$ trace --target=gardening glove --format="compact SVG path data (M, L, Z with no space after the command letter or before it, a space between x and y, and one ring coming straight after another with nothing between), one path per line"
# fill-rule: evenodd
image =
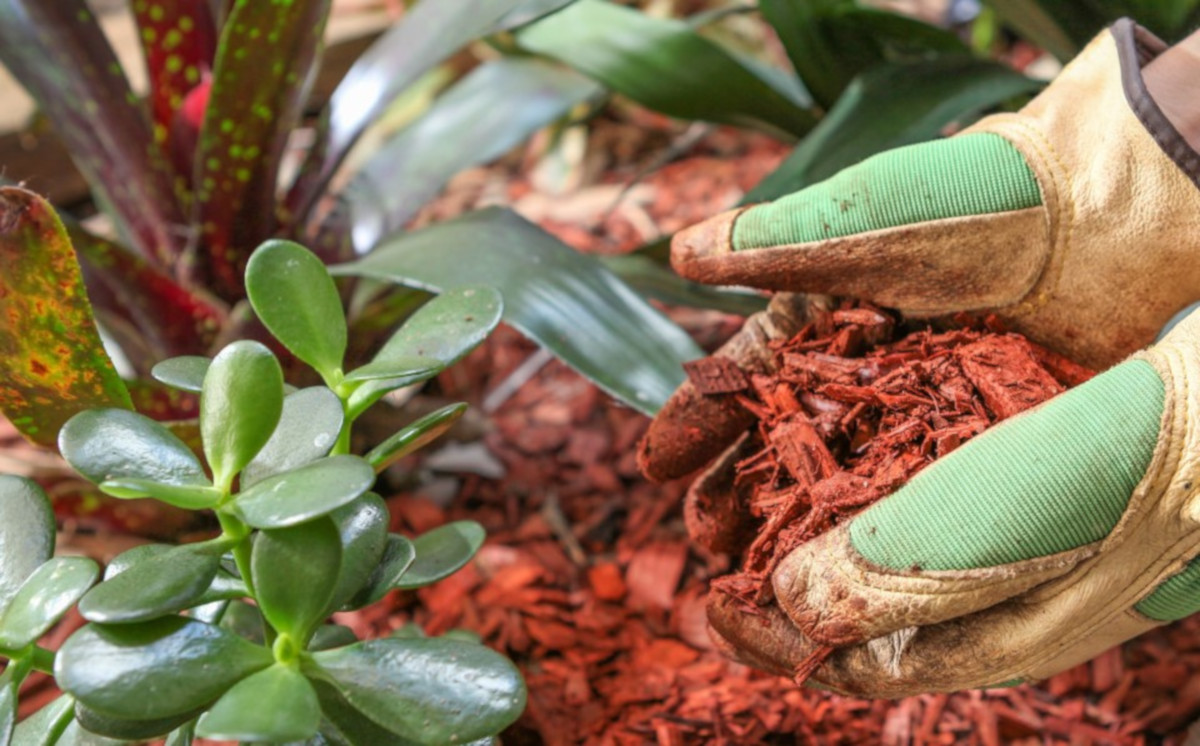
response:
M1200 411L1200 312L1193 312L1155 346L1038 407L1004 421L923 470L897 492L787 555L770 577L777 607L752 607L716 592L710 602L710 622L724 649L751 664L786 674L821 662L823 645L837 648L816 670L814 680L839 691L867 696L898 697L920 692L947 691L1045 678L1154 627L1200 611Z
M1019 112L991 115L954 137L882 153L827 180L771 203L726 212L678 234L672 244L672 264L681 275L700 282L851 296L898 309L910 317L934 317L960 311L992 311L1012 329L1082 364L1102 369L1149 343L1170 317L1200 295L1200 159L1149 96L1140 72L1166 45L1126 18L1099 35L1045 91ZM712 460L741 431L718 418L691 428L696 418L684 412L696 397L684 388L657 418L640 457L645 473L656 481L680 476Z

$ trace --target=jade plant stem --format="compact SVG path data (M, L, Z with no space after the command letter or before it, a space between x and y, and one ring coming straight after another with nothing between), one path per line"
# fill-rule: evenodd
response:
M225 538L229 539L233 544L232 551L239 573L249 592L253 596L255 591L251 574L251 547L248 538L250 532L246 524L229 514L217 509L216 513Z

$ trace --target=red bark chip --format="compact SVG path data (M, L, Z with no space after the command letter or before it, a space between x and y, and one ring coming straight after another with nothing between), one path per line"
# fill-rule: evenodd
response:
M683 368L689 379L698 392L705 395L726 394L745 391L749 386L746 376L734 360L721 356L711 356L684 363Z

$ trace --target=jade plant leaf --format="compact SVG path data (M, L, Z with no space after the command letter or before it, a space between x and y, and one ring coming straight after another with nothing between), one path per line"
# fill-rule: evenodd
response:
M77 471L95 483L121 479L141 479L161 484L185 486L209 486L209 481L198 459L188 446L163 425L134 412L116 409L92 409L80 413L64 424L59 437L59 448L66 461ZM112 447L119 442L120 448Z
M412 540L416 555L414 561L396 584L398 588L407 589L425 586L449 576L467 564L483 544L487 534L482 526L473 521L455 521L431 530Z
M297 669L281 664L276 664L243 680L227 691L198 722L196 732L199 736L212 739L251 742L263 741L277 743L301 741L315 735L320 724L321 712L316 693L306 678Z
M18 723L12 735L11 746L56 746L59 742L59 737L73 720L74 700L70 695L62 695ZM5 742L0 737L0 743Z
M744 126L749 124L800 137L817 122L802 91L789 87L780 87L781 76L765 76L696 31L685 21L653 17L636 9L601 0L579 0L567 8L525 28L518 35L519 44L527 50L557 59L645 106L674 117L711 121Z
M192 746L194 738L195 723L192 720L180 726L168 734L164 742L164 746Z
M76 703L75 710L76 725L82 728L76 735L75 746L106 746L110 744L126 744L131 741L142 741L160 736L193 719L199 714L198 710L168 717L145 720L134 720L111 717L93 710L82 703Z
M101 491L111 496L124 499L151 497L183 509L194 510L212 508L223 494L215 488L207 485L187 486L164 484L147 480L128 477L108 480L99 484Z
M321 385L293 392L285 397L279 422L271 438L242 472L241 487L245 489L267 477L282 473L312 462L326 455L335 443L344 421L344 413L341 400L331 391Z
M325 719L321 727L322 734L328 734L331 743L347 746L413 746L417 742L390 731L377 724L353 707L332 684L313 677L310 681L317 693L322 713Z
M0 474L0 528L0 557L5 558L0 564L0 610L5 609L27 579L52 556L55 544L56 522L50 502L41 487L31 480L12 475Z
M545 347L603 389L644 413L654 413L683 380L682 362L704 356L691 338L604 268L597 258L580 254L512 212L492 208L385 241L377 250L355 262L331 268L334 274L368 276L437 292L468 283L488 284L500 291L504 299L503 319ZM480 245L488 245L488 252L479 252Z
M340 608L368 582L383 557L388 541L388 527L390 516L385 502L376 493L368 493L355 501L332 512L329 516L338 530L340 544L342 548L341 561L335 589L331 598L327 614Z
M495 733L512 723L524 708L526 696L525 684L515 666L501 655L481 645L434 638L420 639L383 638L313 654L316 670L306 672L332 683L346 701L381 727L422 744L466 743Z
M446 367L451 366L484 341L500 321L504 307L503 298L498 290L489 286L451 288L424 304L394 333L366 367L389 365L393 361L415 357L438 360ZM377 381L363 384L351 395L349 408L352 416L362 412L386 393L404 384L393 381Z
M227 491L233 479L266 444L275 430L281 416L283 400L283 382L281 369L274 355L262 344L251 341L238 341L226 346L214 359L205 378L201 398L200 424L206 458L213 471L214 485Z
M114 575L109 575L106 580L83 596L78 608L83 617L91 622L127 624L152 620L196 605L212 583L220 563L220 556L211 546L187 545L174 548L143 560Z
M340 371L347 344L346 322L338 291L323 262L309 250L291 241L271 240L261 245L252 255L246 269L246 289L251 303L260 320L282 344L298 358L312 367L328 382L332 383L336 372Z
M275 234L275 197L279 167L288 137L301 118L332 0L293 0L265 3L258 0L234 0L221 32L212 77L212 86L198 141L195 159L197 166L196 200L206 259L217 290L228 299L241 297L246 257L243 252L266 235Z
M188 713L213 701L238 681L274 663L271 652L218 627L178 616L173 616L139 624L119 625L91 624L74 633L57 653L54 676L61 687L90 709L113 718L132 720L153 720Z
M441 408L417 420L398 431L369 452L364 457L378 473L393 463L428 444L449 430L466 411L468 406L464 403L456 403Z
M100 341L74 252L62 224L47 201L27 190L0 186L0 316L6 320L0 327L0 410L25 437L38 445L54 448L60 427L75 413L99 407L133 408L129 395ZM8 4L0 4L0 25L7 24L6 18Z
M0 615L0 648L21 649L40 638L79 600L95 581L100 571L95 561L81 557L57 557L49 560L30 575Z
M402 535L389 534L382 556L366 582L345 607L353 609L359 608L375 603L381 599L390 591L399 587L400 580L416 560L416 551L411 541Z
M172 551L178 547L169 544L154 543L139 545L120 553L107 563L103 573L103 580L108 580L136 565L159 557L168 552Z
M422 357L394 357L389 359L375 360L358 368L346 375L344 380L348 383L361 383L371 381L387 381L391 388L398 388L427 380L443 370L444 366L440 361Z
M263 614L274 629L291 637L297 647L305 645L314 628L325 619L335 590L342 561L342 550L337 527L327 517L286 528L262 531L255 539L251 560L251 570L258 603Z
M16 724L17 716L17 686L13 678L14 669L10 664L0 676L0 744L9 745Z
M309 650L327 650L355 643L359 641L352 629L343 625L335 624L323 624L315 630L309 644Z
M211 358L203 356L179 356L161 361L152 368L151 373L152 377L161 382L178 389L196 393L200 393L202 389L204 378L212 362Z
M374 471L367 462L360 458L348 455L339 455L318 460L294 470L264 479L238 495L231 507L241 519L253 527L262 529L281 528L298 524L329 513L363 495L374 483Z

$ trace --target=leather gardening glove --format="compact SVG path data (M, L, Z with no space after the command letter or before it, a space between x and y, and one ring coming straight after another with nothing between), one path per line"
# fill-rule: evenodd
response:
M1038 407L999 424L923 470L897 492L786 556L771 578L777 605L749 612L722 594L712 594L709 621L727 651L751 664L784 674L819 662L821 645L838 648L815 672L814 680L837 690L867 696L894 697L929 691L948 691L1048 677L1158 625L1200 611L1200 411L1200 312L1193 312L1155 346Z

